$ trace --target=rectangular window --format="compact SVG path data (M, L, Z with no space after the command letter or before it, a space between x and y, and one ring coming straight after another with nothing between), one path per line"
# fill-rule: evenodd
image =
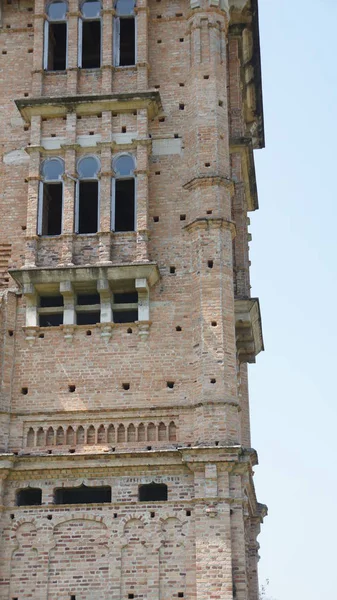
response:
M126 66L135 65L135 18L120 18L119 25L119 66Z
M101 20L91 21L82 20L82 42L81 65L82 68L100 68L101 64Z
M113 321L116 323L129 323L134 322L138 320L138 292L129 292L127 293L114 293L113 314Z
M40 296L40 304L38 309L39 319L39 327L51 327L58 326L63 324L63 296Z
M115 232L131 231L135 230L135 179L117 179L115 182Z
M39 228L39 235L60 235L62 230L62 215L63 193L63 185L61 181L60 183L43 183L42 212L42 219Z
M79 504L102 503L111 503L111 489L109 486L95 487L86 487L84 485L78 488L60 488L55 490L54 497L55 504Z
M77 233L83 234L96 233L98 229L98 181L80 181L78 191L78 224Z
M80 294L77 296L76 315L76 321L78 325L88 325L95 324L100 322L100 298L99 294L93 294Z
M67 23L48 23L48 46L47 65L45 65L48 71L62 71L66 69L67 43Z

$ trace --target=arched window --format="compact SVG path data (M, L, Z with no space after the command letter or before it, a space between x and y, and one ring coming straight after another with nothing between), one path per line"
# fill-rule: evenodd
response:
M79 21L79 49L78 53L79 67L86 68L100 68L101 64L101 41L102 37L101 30L101 2L96 0L86 0L81 7L81 17Z
M42 164L41 169L42 182L40 182L38 222L38 235L48 235L52 236L61 234L62 230L63 193L63 185L64 163L62 159L58 158L46 159Z
M115 66L128 66L136 64L136 22L134 9L136 4L135 0L117 0L115 3L115 9L116 13L114 29L114 62Z
M67 3L61 0L55 0L47 5L46 9L47 17L45 22L44 47L44 69L50 71L64 71L67 67L67 15L68 7Z
M100 169L100 162L98 158L94 156L85 156L78 161L77 170L79 179L77 184L76 203L75 225L76 233L84 234L95 233L98 231L99 214L99 184L98 177Z
M113 159L113 170L115 174L115 178L113 179L112 192L111 228L115 232L129 231L134 231L136 227L136 182L134 173L135 167L135 162L133 156L129 154L122 154Z

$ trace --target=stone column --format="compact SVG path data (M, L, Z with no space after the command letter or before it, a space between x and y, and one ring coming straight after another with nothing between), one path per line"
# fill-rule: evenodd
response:
M67 73L67 93L70 95L76 94L78 85L78 36L79 26L78 26L80 14L78 0L69 0L68 25L68 40Z
M104 94L111 93L112 87L113 56L113 23L115 12L113 8L113 0L104 0L104 7L102 11L102 93Z
M77 123L76 113L70 111L67 115L66 134L67 141L64 147L65 153L65 169L63 193L63 209L62 232L62 238L61 265L73 265L73 248L74 226L75 200L77 175L76 170L76 121Z
M148 260L148 194L149 196L148 183L149 176L148 165L149 142L148 137L148 116L146 108L137 111L137 127L138 133L137 156L136 185L136 220L137 242L137 261L144 261Z
M100 211L99 234L99 259L100 263L111 263L111 183L113 175L111 161L112 161L111 140L111 111L106 111L102 113L102 143L100 144L101 152L101 168L100 191Z

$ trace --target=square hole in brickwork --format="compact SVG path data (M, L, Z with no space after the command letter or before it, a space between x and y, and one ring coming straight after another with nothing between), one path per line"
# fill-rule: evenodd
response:
M212 327L216 327L217 326L217 322L216 321L212 321L211 323Z
M185 104L183 103L179 103L179 110L185 110Z
M182 331L182 327L181 326L177 326L176 329L177 332L181 332Z
M159 216L154 216L153 219L154 222L157 223L159 222Z
M159 175L162 173L160 171L156 171L155 174L155 175Z
M75 595L71 595L70 598L70 600L76 600L76 596Z
M180 42L184 42L184 38L180 38L179 40Z
M209 168L210 167L210 163L208 162L206 162L205 165L205 167Z
M213 261L214 260L208 260L208 268L212 269L214 264Z
M2 50L2 55L6 55L7 53L7 51L6 50Z
M211 378L210 381L211 384L215 384L216 383L216 379L215 378Z
M170 274L174 274L176 273L176 269L175 266L170 266Z
M114 513L113 516L114 519L118 518L118 514L116 513Z
M183 598L184 597L184 593L182 592L178 592L178 598Z
M127 329L127 334L132 334L132 329L130 328Z
M27 52L29 53L33 53L33 48L29 48Z
M179 87L183 87L186 85L183 83L179 83Z
M165 117L159 117L159 122L162 122L160 123L165 122Z
M122 131L121 129L122 133L126 133L127 131L127 130L126 126L122 126Z
M172 381L167 381L167 388L172 389L174 388L175 383Z
M26 395L28 394L28 387L22 387L21 390L21 394Z
M209 80L209 75L204 75L204 80Z
M160 89L160 85L155 85L154 88L156 89Z
M8 334L10 338L11 337L14 335L14 331L12 330L8 330Z
M185 214L181 214L180 217L180 221L185 221L186 219L186 215Z
M130 388L130 383L123 383L122 386L124 390L129 390Z
M130 600L134 599L134 594L133 593L129 593L128 595L128 599L132 599Z
M75 392L76 388L76 386L72 384L70 385L68 385L68 391L71 393Z
M155 512L151 512L150 515L151 518L154 518L155 516Z
M181 13L177 13L174 15L178 18L182 17L184 15Z
M223 101L221 100L220 99L218 105L219 103L219 107L223 107Z
M210 215L214 212L211 210L207 210L206 213L208 215Z
M161 38L160 40L159 38L157 41L158 44L161 44L162 42Z
M191 511L190 510L186 510L186 516L191 516Z

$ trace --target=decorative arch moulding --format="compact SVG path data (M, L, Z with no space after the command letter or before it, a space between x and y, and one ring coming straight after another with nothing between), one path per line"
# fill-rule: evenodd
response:
M147 109L149 119L152 119L160 113L163 109L159 92L157 91L149 92L145 92L114 94L98 95L70 96L42 98L16 99L15 103L22 117L27 123L31 122L32 117L39 116L46 118L64 117L69 113L74 112L79 116L88 116L107 111L118 113L132 112L136 110Z

